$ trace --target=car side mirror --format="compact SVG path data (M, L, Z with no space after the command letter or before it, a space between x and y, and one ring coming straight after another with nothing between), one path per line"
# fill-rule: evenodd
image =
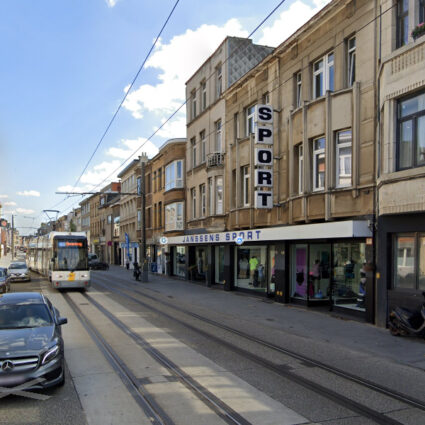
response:
M57 320L57 325L63 325L68 323L67 318L65 317L59 317Z

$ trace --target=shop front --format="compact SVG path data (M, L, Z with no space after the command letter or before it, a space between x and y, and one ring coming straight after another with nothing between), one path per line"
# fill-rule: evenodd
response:
M373 321L373 303L374 289L371 263L373 262L372 235L368 221L358 220L257 229L211 234L188 235L171 238L167 241L172 252L173 274L192 280L205 281L207 285L222 284L225 290L234 290L247 291L274 298L279 302L301 304L308 306L325 306L330 309L348 312L364 318L369 309L368 320Z

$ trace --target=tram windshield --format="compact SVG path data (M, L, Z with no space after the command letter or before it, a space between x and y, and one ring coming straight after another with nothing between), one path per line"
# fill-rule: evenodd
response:
M88 270L88 258L87 241L84 239L56 239L54 242L54 265L53 270L60 271Z

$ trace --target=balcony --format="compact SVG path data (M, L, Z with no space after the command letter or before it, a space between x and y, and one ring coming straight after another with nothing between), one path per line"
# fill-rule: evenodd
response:
M219 152L214 153L210 154L207 157L207 168L215 167L224 165L224 154Z

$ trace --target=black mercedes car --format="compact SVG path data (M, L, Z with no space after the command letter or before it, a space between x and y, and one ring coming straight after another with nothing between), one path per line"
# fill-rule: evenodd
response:
M63 385L65 380L64 371L64 345L61 333L61 325L67 323L67 319L59 316L58 310L52 306L51 302L40 293L31 292L7 293L0 296L0 387L14 387L27 383L25 390L30 389L45 388L57 385Z

